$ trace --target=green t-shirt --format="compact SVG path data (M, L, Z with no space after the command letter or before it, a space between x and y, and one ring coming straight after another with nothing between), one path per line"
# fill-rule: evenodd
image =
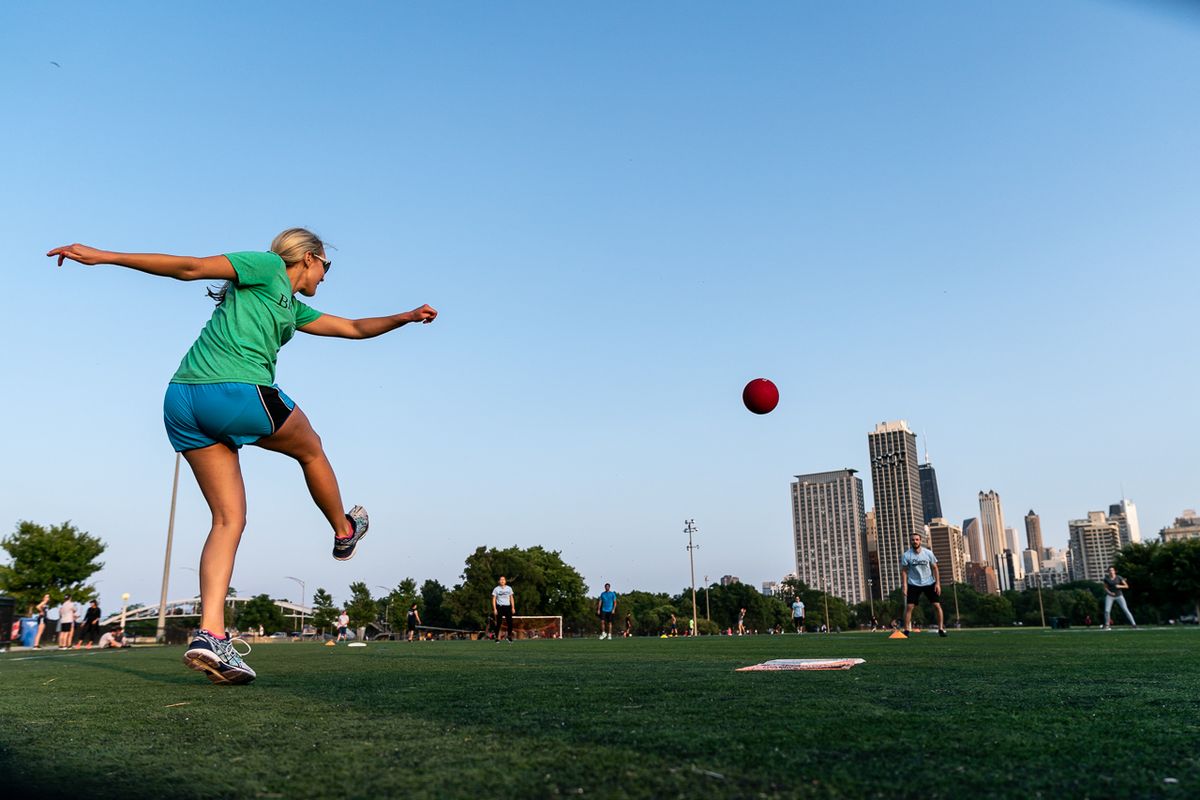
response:
M278 350L291 339L296 329L319 318L322 314L294 298L282 258L271 252L242 252L226 254L238 278L229 285L225 297L183 359L171 382L187 384L242 383L273 385L274 379Z

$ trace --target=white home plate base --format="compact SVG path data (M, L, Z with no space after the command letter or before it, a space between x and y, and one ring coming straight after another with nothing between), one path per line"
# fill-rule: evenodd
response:
M354 643L349 643L348 647L367 647L366 643L360 642L352 642Z
M755 665L739 668L735 671L800 671L823 670L847 670L858 664L864 663L864 659L858 658L841 658L837 659L777 659Z

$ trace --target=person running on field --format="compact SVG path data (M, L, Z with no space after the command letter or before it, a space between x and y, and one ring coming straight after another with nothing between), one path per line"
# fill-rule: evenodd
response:
M1110 566L1102 582L1105 592L1104 621L1103 630L1111 630L1112 623L1111 618L1111 612L1114 602L1121 608L1132 627L1137 628L1135 620L1128 607L1122 590L1130 588L1125 578L1118 575L1115 566Z
M336 620L337 628L337 635L335 641L348 641L348 629L350 620L347 613L344 609Z
M605 583L605 591L601 593L597 603L597 613L600 618L601 631L599 639L612 639L612 626L617 604L617 594L611 590L611 584Z
M910 548L900 558L901 582L907 586L907 602L904 621L904 631L906 635L911 633L911 618L913 610L922 596L926 596L932 604L937 616L939 636L946 637L947 633L944 627L944 616L940 601L941 591L939 569L936 557L932 551L922 547L922 535L914 532L910 539Z
M505 576L500 576L497 586L493 589L492 598L493 615L495 619L495 641L500 642L502 626L507 620L508 635L508 642L513 642L513 616L515 612L515 596L512 588L508 586Z
M49 610L51 603L51 597L47 592L36 606L36 616L38 620L38 625L34 643L33 649L40 649L41 645L41 641L46 627L49 621Z
M406 627L406 631L407 641L412 642L418 626L422 625L418 609L418 605L414 602L410 607L407 614Z
M798 635L804 633L805 609L805 605L801 599L797 596L792 605L792 617L795 630Z
M203 257L108 252L76 243L52 249L47 255L90 266L109 264L185 281L225 281L220 288L208 291L217 308L167 385L163 418L172 447L186 458L212 513L212 523L200 562L201 628L183 656L185 665L205 673L215 683L247 683L257 676L222 633L226 595L246 517L246 500L238 450L247 443L288 455L300 463L311 496L333 530L333 558L344 561L351 558L368 528L368 515L360 505L344 511L338 481L318 437L304 412L275 384L277 355L297 330L314 335L353 339L372 338L412 322L432 322L438 312L426 305L409 312L368 319L346 319L322 313L295 298L296 293L312 298L331 267L321 238L303 228L291 228L277 235L268 252L239 252ZM338 379L352 393L355 375Z
M744 607L740 609L737 622L737 636L745 635L746 632L744 622L747 611Z
M89 601L89 605L85 612L85 616L79 631L78 639L73 646L77 649L84 645L86 639L86 647L90 649L96 644L99 636L99 621L101 614L97 601L93 599Z
M669 632L670 636L674 637L678 635L678 629L677 618L675 613L671 613L669 623Z
M76 617L76 605L72 600L70 595L66 595L60 607L58 645L61 649L69 649L73 642Z
M624 638L630 638L633 634L633 621L630 613L625 615L624 622L624 627L623 634Z

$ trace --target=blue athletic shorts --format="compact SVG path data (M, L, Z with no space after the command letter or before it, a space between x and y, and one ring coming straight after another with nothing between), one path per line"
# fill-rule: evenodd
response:
M294 402L276 386L259 386L241 383L197 384L169 383L164 400L164 422L169 439L176 453L222 443L234 450L272 434L285 422L295 406Z

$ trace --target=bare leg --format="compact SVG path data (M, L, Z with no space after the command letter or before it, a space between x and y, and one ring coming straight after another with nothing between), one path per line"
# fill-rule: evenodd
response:
M191 467L212 514L212 526L202 552L200 568L200 589L202 608L201 627L219 636L225 629L224 609L237 549L246 524L246 502L245 491L237 452L219 443L207 447L183 452L184 457Z
M904 621L904 630L907 631L911 630L911 618L914 607L913 603L906 606Z
M275 433L256 442L257 446L291 456L300 463L311 497L327 519L337 537L353 535L353 528L345 513L336 476L329 461L324 452L320 438L301 409L296 407L282 426Z
M937 617L939 630L945 630L943 609L939 601L933 604Z

